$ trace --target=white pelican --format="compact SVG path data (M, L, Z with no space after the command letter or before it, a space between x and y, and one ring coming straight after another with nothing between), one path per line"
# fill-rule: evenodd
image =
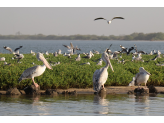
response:
M148 81L150 75L152 75L148 72L142 67L139 68L139 73L136 74L135 79L135 83L132 84L131 82L131 86L138 85L138 87L143 83L145 83L145 88L147 88L146 85L147 81Z
M31 78L33 82L33 83L37 89L38 85L39 86L36 82L35 84L34 77L35 77L39 76L43 74L46 68L46 67L50 69L52 69L52 68L44 57L42 53L37 53L37 56L36 56L38 60L42 61L43 63L43 65L39 65L26 69L22 74L18 80L20 82L25 79L27 79Z
M110 62L108 54L105 52L102 54L102 58L103 60L106 64L106 66L95 71L93 75L93 87L95 91L99 92L101 90L101 86L104 90L104 85L108 77L108 70L107 72L109 65L113 72L114 72L113 68Z
M101 19L106 20L109 25L111 23L113 19L125 19L122 17L115 17L110 20L110 21L104 18L100 17L101 18L97 18L93 20L97 20Z

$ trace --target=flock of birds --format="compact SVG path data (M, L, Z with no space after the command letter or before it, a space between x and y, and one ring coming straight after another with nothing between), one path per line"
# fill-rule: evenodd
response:
M157 54L157 56L153 59L146 61L143 60L141 55L144 54L148 54L143 51L138 51L136 45L133 46L135 47L125 48L124 46L120 45L121 50L112 52L109 48L113 45L111 44L102 54L102 56L98 61L97 65L102 65L102 61L103 61L107 64L105 66L95 71L93 75L93 89L97 92L98 92L102 89L106 89L104 87L105 82L107 81L108 75L108 68L109 66L114 73L114 70L110 61L110 59L115 59L119 62L117 63L121 63L125 64L126 62L123 58L122 61L118 61L118 57L122 58L122 56L117 54L126 53L128 56L132 50L135 50L135 52L131 54L133 54L132 61L137 61L148 62L151 60L155 60L160 57L161 52L160 51L156 52L155 49L152 53L152 50L149 55ZM43 74L46 68L53 70L51 66L47 61L44 56L43 53L38 52L36 55L36 58L44 63L41 65L34 66L25 70L22 74L18 80L20 82L25 79L27 79L31 78L36 88L38 88L39 85L34 81L34 77L35 77L39 76ZM141 68L140 66L139 71L129 84L129 86L133 86L136 85L140 86L143 83L145 83L145 87L146 89L146 84L148 79L151 74L148 72L142 67ZM13 51L10 47L4 46L4 50L5 49L9 51L13 54L14 54L14 58L18 59L17 63L18 62L19 64L20 59L24 59L24 55L19 53L19 49L20 49L24 46L21 46L17 48ZM69 47L68 45L62 45L67 48L68 48L69 53L64 53L63 56L68 56L68 58L71 58L71 54L72 55L76 53L76 50L82 50L76 46L75 48L71 42ZM100 54L98 53L100 52L93 50L93 52L91 51L88 53L83 53L85 56L81 58L87 58L89 59L94 56L94 52L96 54ZM106 20L109 25L114 19L125 19L121 17L115 17L110 20L110 21L104 18L100 17L93 20L102 20L100 19ZM52 54L56 57L60 54L61 54L61 50L60 49L56 52ZM81 59L80 52L77 57L78 58L75 58L76 61L80 61ZM0 61L5 61L5 58L1 56ZM31 49L31 54L34 55L35 55L35 51L34 53ZM83 63L83 64L87 64L90 65L90 63L88 61L87 63ZM48 51L44 54L49 55ZM137 57L134 55L138 55ZM56 64L60 64L60 61L59 63Z

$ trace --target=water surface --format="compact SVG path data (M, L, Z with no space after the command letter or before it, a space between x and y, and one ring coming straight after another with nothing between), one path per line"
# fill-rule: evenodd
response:
M63 44L65 45L69 45L70 47L70 42L72 42L74 46L79 46L77 47L81 48L81 51L77 51L77 53L83 53L83 52L87 53L91 50L96 50L100 52L101 54L107 47L108 49L111 43L112 45L111 49L113 53L113 51L117 51L121 50L120 45L122 45L125 47L129 48L133 46L136 44L138 50L142 50L148 53L153 50L160 50L163 54L164 52L164 42L162 41L122 41L100 40L82 40L78 41L72 40L0 40L1 47L0 50L1 53L10 53L10 52L4 49L3 46L8 46L14 50L16 48L21 45L24 47L18 51L20 51L20 53L30 53L31 50L35 52L41 52L45 53L47 51L51 53L58 51L58 49L61 49L63 54L65 51L66 53L68 52L67 48L64 47Z
M123 94L113 95L105 95L101 96L90 94L80 94L78 95L68 95L50 96L46 95L36 96L30 96L26 95L14 96L1 95L0 98L0 115L3 116L57 116L163 116L164 114L164 109L163 105L164 99L164 95L160 94L154 95L148 96L150 95L136 95L138 96L132 95Z

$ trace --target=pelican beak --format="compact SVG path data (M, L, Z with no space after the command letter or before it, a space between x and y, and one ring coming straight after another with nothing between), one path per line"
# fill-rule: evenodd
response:
M46 67L53 70L51 66L44 57L40 57L40 59L44 64Z
M146 71L147 74L150 75L152 75L150 73Z
M109 59L107 59L107 61L112 71L114 72L112 65Z

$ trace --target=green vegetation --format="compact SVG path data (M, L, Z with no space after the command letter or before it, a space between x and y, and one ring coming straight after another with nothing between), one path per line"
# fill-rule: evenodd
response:
M62 35L64 36L58 35L45 35L41 34L33 35L19 35L21 34L13 35L0 35L0 39L15 39L22 40L20 39L29 40L149 40L153 41L158 40L164 40L164 33L160 32L156 33L150 33L146 34L142 33L133 33L129 35L116 36L112 35L107 36L87 35L78 35L80 34L67 36Z
M35 77L35 82L36 82L40 85L41 89L54 88L87 88L92 87L92 77L95 70L105 66L105 62L104 61L102 66L97 66L95 60L96 60L101 57L101 54L95 54L95 56L90 59L83 58L79 61L75 61L75 58L78 56L73 54L71 59L65 56L61 55L55 58L52 54L48 55L50 56L44 55L48 62L50 63L50 61L56 62L60 61L62 63L56 66L53 66L53 70L46 69L44 73L40 76L39 77ZM158 58L157 61L152 61L148 62L149 63L139 61L133 62L131 61L132 57L132 55L127 56L126 54L123 54L123 58L127 60L125 64L118 64L116 60L110 60L113 66L114 70L114 73L109 67L108 72L109 74L108 79L105 85L106 86L125 86L129 84L129 83L135 75L135 74L139 72L139 67L144 67L145 69L146 70L152 74L149 79L148 81L148 85L163 86L164 86L164 68L161 66L156 66L155 63L162 61L164 61L164 58ZM24 54L24 59L20 60L23 63L17 63L17 60L12 60L13 54L0 54L0 57L5 57L7 63L11 63L11 65L10 66L6 65L5 66L3 61L0 61L0 89L7 89L10 87L17 87L20 89L22 89L28 85L32 84L32 80L30 79L22 80L21 83L18 83L18 78L20 77L24 70L28 68L33 66L32 61L36 64L40 65L44 64L42 62L37 60L36 56L32 56L31 54ZM146 55L142 55L142 57L145 61L151 59L155 57L153 54L152 56ZM79 64L84 63L86 62L90 62L90 65L81 65ZM81 55L82 58L84 55Z

